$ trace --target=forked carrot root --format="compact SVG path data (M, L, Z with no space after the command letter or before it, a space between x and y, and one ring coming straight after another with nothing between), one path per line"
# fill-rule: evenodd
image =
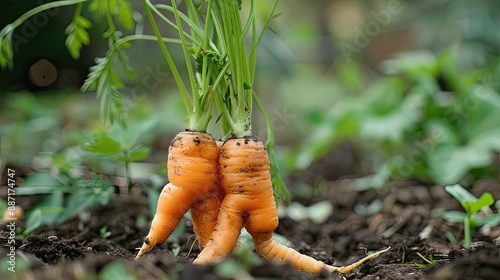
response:
M205 244L215 225L215 217L217 216L221 197L218 188L217 164L219 150L213 137L206 133L185 131L176 135L170 145L167 165L170 182L163 189L160 195L156 212L152 221L150 231L138 253L136 259L157 246L161 245L170 235L186 212L192 207L193 222L195 230L201 245Z
M264 145L258 137L244 137L246 138L228 139L220 149L219 164L219 170L221 186L226 194L222 202L216 225L205 248L194 262L196 264L207 264L219 262L228 257L236 245L242 226L244 226L253 239L257 253L264 258L289 263L295 268L313 273L319 273L323 268L331 272L336 271L343 273L351 271L366 261L388 250L388 248L371 255L351 265L342 267L334 267L304 255L273 240L272 235L278 224L277 211L271 182L269 158Z

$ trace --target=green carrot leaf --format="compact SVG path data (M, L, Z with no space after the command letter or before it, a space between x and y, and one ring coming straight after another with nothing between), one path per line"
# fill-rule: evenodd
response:
M108 59L107 57L101 58L97 57L95 60L96 64L88 69L90 70L86 80L85 80L83 85L82 87L82 91L89 91L94 90L96 89L99 82L99 79L103 76L105 71L108 64Z
M129 59L124 49L122 48L118 48L117 50L118 58L120 61L123 67L123 69L127 75L130 79L135 79L136 77L136 73L130 64Z
M88 8L91 12L95 13L100 16L105 16L107 12L108 2L107 0L92 0L89 5Z
M10 32L4 35L0 33L0 68L3 69L12 69L13 65L13 59L12 38L12 32Z
M65 43L71 55L75 59L79 59L80 55L80 51L83 45L89 45L90 41L89 33L87 31L92 25L92 23L84 17L79 15L76 15L70 25L66 28L65 32L67 36Z
M115 14L116 18L126 29L131 30L134 28L135 22L133 17L131 5L129 1L125 0L117 0L117 4L115 8Z

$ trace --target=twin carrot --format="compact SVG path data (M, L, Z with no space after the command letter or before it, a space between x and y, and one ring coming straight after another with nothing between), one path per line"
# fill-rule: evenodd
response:
M274 201L271 181L269 157L263 142L258 137L243 137L245 138L230 139L225 142L221 148L219 158L219 170L221 186L226 194L222 202L216 225L205 248L194 261L195 264L211 264L219 262L227 258L236 245L242 227L244 226L253 239L256 252L261 256L266 259L290 263L294 268L307 271L311 273L318 273L323 269L345 273L352 271L366 261L388 250L389 248L372 254L349 266L337 267L331 266L300 253L293 249L278 243L273 239L272 235L278 224L277 209Z

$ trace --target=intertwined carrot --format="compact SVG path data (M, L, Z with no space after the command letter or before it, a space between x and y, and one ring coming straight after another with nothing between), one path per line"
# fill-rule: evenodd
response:
M349 266L343 267L333 267L304 255L273 240L272 235L278 224L277 210L273 195L270 172L270 167L268 154L262 141L256 137L244 137L246 138L228 139L221 148L219 159L219 170L221 186L226 194L222 202L216 225L205 248L194 262L196 264L206 264L219 262L226 258L232 251L237 243L241 229L243 225L252 237L258 254L267 259L290 263L293 267L313 273L319 273L323 268L330 271L349 272L367 260L387 250L383 250L369 256Z
M152 221L150 230L136 258L138 258L156 246L161 245L170 235L188 209L192 208L191 212L193 219L195 232L201 245L205 244L215 225L215 219L219 209L220 195L218 184L218 162L219 149L213 137L208 133L186 131L178 134L174 137L169 148L169 152L167 164L169 182L163 189L159 198L156 212Z
M254 101L254 87L257 46L270 20L275 17L276 1L272 7L261 32L257 32L255 13L251 12L247 21L243 24L240 15L242 1L228 0L206 1L203 26L204 32L193 32L192 40L200 36L203 40L190 45L186 42L176 1L172 0L172 6L188 70L193 96L190 100L181 78L157 28L154 29L161 47L178 85L188 112L188 126L190 130L205 131L211 118L211 103L213 98L218 111L222 137L225 142L219 150L214 140L205 133L203 137L193 133L175 138L170 149L168 170L170 181L162 192L152 226L138 257L157 245L165 241L186 211L190 208L194 223L194 229L200 241L205 247L193 263L200 264L210 264L219 262L229 256L237 244L241 229L245 227L252 237L258 254L267 259L290 263L293 267L318 274L323 268L329 271L349 272L367 260L387 250L382 250L348 266L336 267L325 264L274 241L272 235L278 224L277 210L271 180L269 155L262 141L256 137L252 137L252 105ZM195 27L199 21L198 15L194 15L195 6L192 1L186 0L186 5L190 7L188 26ZM273 145L271 123L259 101L255 99L268 125L268 148ZM193 46L203 46L195 53L199 76L194 74L189 56ZM143 0L148 16L155 28L154 20L145 0ZM248 49L244 39L250 33L252 45ZM256 1L251 1L251 10L256 11Z

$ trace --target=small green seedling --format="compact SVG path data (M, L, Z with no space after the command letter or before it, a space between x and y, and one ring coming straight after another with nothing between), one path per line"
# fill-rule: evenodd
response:
M437 263L434 259L432 254L430 254L428 258L427 258L418 252L417 251L417 255L428 264L419 264L415 263L416 266L422 269L426 269L429 265L435 265Z
M112 235L112 233L108 230L106 226L105 226L100 229L100 234L101 238L106 239Z
M458 200L465 211L465 213L456 211L443 212L443 218L449 221L457 223L464 223L464 248L471 248L472 238L471 233L474 228L481 225L490 224L496 224L500 223L499 215L481 218L477 214L483 207L490 206L495 202L492 194L488 192L483 193L479 199L477 198L461 186L457 184L455 185L445 186L445 190L456 199Z

